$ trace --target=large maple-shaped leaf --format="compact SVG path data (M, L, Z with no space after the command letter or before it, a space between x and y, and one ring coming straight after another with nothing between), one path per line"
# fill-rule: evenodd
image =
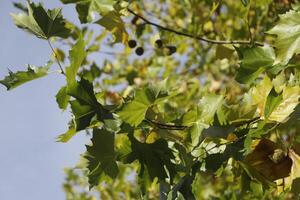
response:
M166 92L157 88L149 86L144 89L137 89L135 95L134 100L126 104L118 114L122 120L133 126L138 126L144 119L147 111L149 107L160 100L165 98L168 96Z
M113 0L61 0L62 3L67 4L76 4L76 9L81 23L85 23L93 21L93 14L94 12L104 15L110 11L114 10L113 6L115 3L115 1Z
M258 76L260 74L264 71L269 67L273 65L275 59L275 55L273 50L272 48L268 46L263 46L265 47L252 47L242 48L238 49L240 56L241 62L236 79L238 82L243 83L250 83L255 80Z
M257 110L261 117L263 118L267 117L269 121L284 122L287 118L294 110L299 103L300 91L300 86L287 86L283 87L281 96L275 97L274 91L271 93L273 86L271 81L266 75L263 80L255 87L251 90L252 103L257 105Z
M101 121L105 124L107 121L111 123L111 120L113 120L113 115L107 110L98 102L94 93L93 86L90 82L82 78L80 82L74 82L68 86L67 90L67 94L75 99L75 100L70 101L71 108L73 113L75 117L75 122L73 127L65 133L58 136L58 141L62 142L66 142L74 136L76 132L92 127L97 126L97 122ZM95 124L92 123L95 122Z
M277 35L277 38L275 44L277 51L277 61L282 63L285 64L291 59L294 54L296 54L300 53L300 11L296 11L292 10L284 14L280 15L280 19L276 26L271 29L266 33Z
M101 105L97 100L95 96L92 83L84 79L83 78L80 82L76 82L69 86L67 91L69 95L75 98L75 100L70 102L73 113L75 116L76 125L76 129L77 131L82 130L88 127L93 117L96 115L97 119L98 120L103 121L107 119L111 119L113 118L112 114Z
M88 160L87 167L89 170L88 176L90 188L99 184L99 180L103 173L113 178L117 176L119 171L118 166L115 160L116 156L114 148L114 134L103 129L94 129L92 140L91 138L92 143L89 147L89 145L86 146L88 152L83 156Z
M141 167L140 172L140 176L149 175L149 177L152 181L156 176L159 180L163 180L169 177L172 183L173 178L176 173L175 164L171 162L174 156L171 150L168 146L168 143L164 139L160 139L151 144L144 143L138 142L132 134L129 134L129 139L131 143L131 151L128 155L124 160L125 163L130 163L136 160L140 161Z
M46 11L41 4L28 3L28 14L26 13L12 14L13 19L15 23L18 27L27 31L35 35L39 38L46 39L46 40L52 37L57 37L66 38L69 36L70 30L66 26L66 22L63 18L61 14L61 9L54 9Z
M8 76L7 76L2 80L0 80L0 83L6 86L7 90L10 90L15 88L27 82L46 76L48 73L49 68L52 63L50 61L46 66L42 67L36 67L29 65L27 71L23 71L13 72L10 71Z
M282 100L278 104L269 117L269 120L280 122L284 122L287 118L294 110L299 103L300 91L300 87L298 86L293 86L295 87L290 86L286 86L283 90L282 96Z
M66 76L68 84L72 84L75 80L78 70L82 64L87 54L85 50L85 42L82 35L80 35L77 41L69 52L70 66L66 68Z
M120 42L125 43L128 39L128 34L125 28L125 25L120 16L120 14L115 11L111 11L105 15L99 20L96 23L102 26L113 34L115 42L117 43Z

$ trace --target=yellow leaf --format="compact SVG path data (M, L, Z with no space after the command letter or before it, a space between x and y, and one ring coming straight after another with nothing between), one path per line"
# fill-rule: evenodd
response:
M254 88L253 89L251 94L252 98L252 102L258 106L257 109L257 111L262 118L264 115L265 105L267 97L270 92L272 88L272 83L268 76L265 76L263 80Z
M282 122L286 120L289 115L293 112L295 108L299 103L300 91L300 87L298 86L296 86L292 87L288 86L283 89L283 95L282 93L283 98L282 102L279 104L271 114L269 117L269 120L280 122Z

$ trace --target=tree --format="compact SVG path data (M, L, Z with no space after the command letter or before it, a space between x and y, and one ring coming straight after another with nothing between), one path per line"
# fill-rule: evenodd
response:
M300 4L292 0L261 1L235 0L219 1L197 0L133 1L117 0L60 0L63 4L75 6L81 25L75 25L63 17L60 9L46 10L42 4L28 2L27 6L15 4L22 12L12 15L16 26L47 42L54 54L46 66L36 67L30 65L26 71L10 72L0 83L11 90L22 84L47 75L52 65L57 65L59 74L66 77L66 84L58 92L55 99L62 110L70 109L72 113L68 130L56 138L60 142L67 142L76 134L81 134L85 130L91 138L77 170L69 169L64 187L68 199L95 199L94 193L85 190L86 186L99 192L102 199L282 199L299 199L300 136L300 71L299 67L300 39Z

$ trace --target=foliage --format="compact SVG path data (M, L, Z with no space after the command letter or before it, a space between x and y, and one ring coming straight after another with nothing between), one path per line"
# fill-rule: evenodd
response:
M121 199L299 199L300 129L300 65L299 61L300 37L299 4L292 0L261 1L249 0L206 1L194 0L135 1L91 0L60 0L66 6L74 4L81 24L77 26L63 18L60 9L46 10L42 4L27 2L27 8L21 4L14 4L23 12L12 15L16 26L48 42L53 54L50 59L57 63L59 73L66 77L66 85L61 87L56 96L59 108L73 112L68 129L56 139L60 142L67 142L82 131L93 132L90 144L86 145L86 150L77 168L66 170L67 177L64 186L67 199ZM34 69L30 64L27 71L11 73L0 81L9 91L24 83L47 75L51 65ZM53 48L53 42L62 48Z

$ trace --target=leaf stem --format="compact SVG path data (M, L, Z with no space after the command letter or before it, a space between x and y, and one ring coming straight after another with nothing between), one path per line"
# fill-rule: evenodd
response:
M61 64L55 51L49 39L47 40L50 47L53 53L58 65L59 65L61 72L61 74L65 75L65 73Z
M230 41L222 40L215 40L206 38L199 36L192 35L192 34L179 31L175 30L170 28L153 22L149 20L141 15L138 14L129 8L126 9L132 14L145 22L146 24L157 27L159 29L166 31L171 32L175 34L191 38L202 41L214 44L246 44L251 45L252 43L252 41L234 40ZM264 44L259 42L254 42L254 44L260 46L264 46Z

